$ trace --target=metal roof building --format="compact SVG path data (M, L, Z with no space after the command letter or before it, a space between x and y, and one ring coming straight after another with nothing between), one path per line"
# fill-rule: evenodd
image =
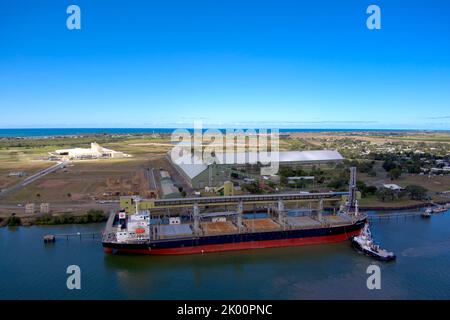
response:
M325 162L335 162L344 160L343 156L336 150L314 150L312 151L282 151L278 152L278 162L281 164L301 164ZM216 154L215 163L220 164L235 165L252 163L263 162L266 160L257 152L239 152L232 154L220 153ZM271 157L270 153L268 153L267 157ZM276 160L275 156L272 160Z
M200 158L196 155L184 158L184 163L179 164L171 163L175 168L185 179L188 184L194 188L203 188L207 186L221 186L226 181L230 180L231 176L231 168L243 166L247 164L267 163L267 159L257 152L240 152L232 154L218 153L209 161L203 164ZM314 150L312 151L283 151L278 153L278 161L282 165L292 165L330 163L340 162L344 160L343 156L336 150ZM277 160L274 156L273 161ZM169 162L171 160L168 154ZM270 153L267 155L270 157Z
M178 189L174 184L168 172L162 170L161 172L160 170L160 182L163 198L177 198L181 197L181 195Z
M182 171L184 174L185 175L191 179L194 178L204 171L208 168L208 165L204 164L180 164L176 166L182 170Z

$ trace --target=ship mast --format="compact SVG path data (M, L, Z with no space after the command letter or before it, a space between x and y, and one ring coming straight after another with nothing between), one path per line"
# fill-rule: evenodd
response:
M139 196L132 196L132 198L135 204L135 213L136 215L139 214L139 204L141 200L141 197Z

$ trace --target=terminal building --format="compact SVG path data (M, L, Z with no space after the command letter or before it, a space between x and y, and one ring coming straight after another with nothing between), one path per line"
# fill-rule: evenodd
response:
M170 160L170 154L168 157L174 167L192 188L197 189L201 189L207 187L218 187L223 185L227 181L231 180L231 174L234 169L242 168L251 163L258 164L258 161L254 162L254 159L259 159L258 153L244 152L240 153L235 153L233 157L226 157L225 154L217 154L208 162L202 162L200 158L193 156L190 160L180 164L176 164ZM279 152L279 165L305 165L334 164L342 162L344 158L337 150L314 150L312 151L285 151ZM241 162L236 160L241 158Z

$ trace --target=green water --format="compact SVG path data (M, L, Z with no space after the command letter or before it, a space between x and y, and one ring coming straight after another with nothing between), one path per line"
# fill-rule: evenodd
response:
M427 220L419 217L395 220L376 221L371 225L374 238L387 249L392 250L397 254L397 261L392 263L379 263L357 253L346 243L302 247L269 249L184 256L116 256L104 254L99 240L85 239L57 240L55 244L43 244L42 236L49 233L66 233L100 231L103 225L0 228L0 299L232 299L450 299L450 211ZM66 286L66 267L73 264L81 267L81 290L68 290ZM371 263L381 266L381 290L368 290L366 286L367 275L366 270Z

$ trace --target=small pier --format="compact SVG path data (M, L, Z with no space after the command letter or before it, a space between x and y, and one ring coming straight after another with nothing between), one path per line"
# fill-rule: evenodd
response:
M419 211L415 212L407 212L403 213L399 212L382 214L374 214L368 215L368 219L372 221L379 220L388 220L395 219L397 220L409 218L413 218L420 217L422 213L422 211Z
M82 238L87 239L101 239L103 233L99 232L85 233L76 232L78 233L62 234L49 234L44 236L43 239L44 243L54 243L56 240L56 238L62 238L68 240L71 238L78 238L81 240Z
M55 236L50 234L46 235L43 238L44 243L54 243L55 241Z

